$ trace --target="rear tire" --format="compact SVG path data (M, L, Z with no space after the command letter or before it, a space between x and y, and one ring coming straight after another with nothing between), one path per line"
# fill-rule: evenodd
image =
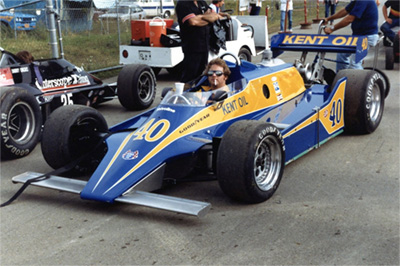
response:
M379 69L374 69L370 67L366 67L365 70L373 70L380 74L382 77L382 78L384 85L384 94L385 98L387 97L389 93L391 88L391 84L389 79L385 73Z
M42 153L45 160L52 168L57 169L64 166L85 154L91 154L78 164L72 172L75 173L87 173L93 171L105 154L106 148L105 144L99 146L98 144L102 139L101 134L108 133L108 127L106 121L102 115L95 108L79 105L68 105L56 109L49 117L45 123L41 145ZM96 147L96 150L92 150Z
M35 147L40 139L42 123L42 116L40 107L34 96L25 89L13 87L11 88L2 88L0 93L1 129L1 159L12 159L21 158L28 155Z
M217 176L219 184L224 193L233 199L249 203L259 203L267 200L274 194L278 187L282 177L285 163L285 151L283 138L279 130L271 124L259 121L247 120L243 120L235 123L228 128L221 141L218 152L217 161Z
M382 118L384 107L384 81L382 75L375 71L371 70L366 70L348 69L339 71L335 78L334 85L341 77L347 77L344 111L345 132L352 134L365 134L374 132L379 125Z
M155 98L156 92L156 78L152 68L146 65L141 64L137 65L128 65L123 68L120 72L118 76L117 83L118 88L117 90L118 98L120 102L126 109L131 110L142 110L148 108L153 102Z
M385 69L390 70L392 70L394 66L394 56L393 47L385 47Z
M393 43L393 47L394 61L395 63L399 63L400 61L400 38L399 31L395 36L394 42Z

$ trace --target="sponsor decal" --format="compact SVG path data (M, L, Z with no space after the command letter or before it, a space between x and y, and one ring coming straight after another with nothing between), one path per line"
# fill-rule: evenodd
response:
M125 152L122 156L123 159L126 160L133 160L137 158L138 158L139 152L138 150L137 150L133 152L129 149L129 150Z
M14 82L10 68L4 68L0 69L0 86L14 85Z
M224 115L228 114L237 110L239 109L237 108L241 108L247 105L248 105L248 103L245 97L246 96L242 96L238 98L226 103L222 106L222 110Z
M279 101L283 100L283 96L282 96L278 81L277 82L276 78L272 78L274 90L275 90L277 96L277 100Z
M193 127L202 122L211 116L210 115L209 113L205 114L204 116L197 119L196 119L190 123L186 125L181 129L179 131L180 134L182 134L186 131Z
M280 142L281 142L282 146L282 150L285 151L285 147L282 134L281 133L278 128L277 128L274 126L267 126L260 132L258 136L259 140L260 140L264 139L267 135L274 134L275 134Z
M331 36L311 35L304 35L298 34L300 35L286 35L282 43L288 45L288 44L297 45L321 45L323 44L327 45L342 46L352 46L357 47L357 43L359 42L359 37L355 36L339 36L335 37ZM363 52L368 49L368 39L363 37L361 40L361 46Z
M29 72L29 68L27 67L21 67L20 69L21 73L25 73Z
M15 74L20 73L20 68L15 68L11 69L12 74Z
M173 113L177 112L173 109L168 107L160 107L156 109L158 110L156 111L165 111Z
M48 79L43 80L42 84L41 84L36 80L35 84L40 90L45 91L55 89L60 89L76 87L81 86L90 85L90 82L87 76L78 75L76 74L72 74L72 75L65 77L57 79L47 80Z

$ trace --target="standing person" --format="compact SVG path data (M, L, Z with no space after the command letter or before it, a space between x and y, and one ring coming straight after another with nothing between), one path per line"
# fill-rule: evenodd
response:
M224 4L224 0L212 0L212 4L211 2L210 7L215 13L219 14L222 7Z
M293 1L291 0L281 0L280 11L281 9L280 33L282 33L286 30L285 23L286 15L287 13L288 25L288 32L291 33L292 31L292 19L293 5Z
M250 0L249 5L249 11L250 15L259 15L260 13L260 12L262 5L262 0Z
M182 75L180 81L187 84L186 87L191 86L188 83L201 75L208 61L209 45L210 29L209 25L220 18L220 15L212 11L204 0L178 0L176 7L176 12L180 29L180 33L182 45L182 50L184 54L184 58L182 62Z
M351 23L352 35L356 35L367 36L369 46L375 46L379 40L378 29L378 9L375 0L352 0L346 7L330 17L324 19L326 24L335 19L343 18L341 21L334 25L324 28L325 33L329 34L350 24ZM355 69L363 69L361 59L360 62L355 62L355 56L348 53L339 53L337 56L337 71L348 68Z
M336 11L336 7L337 3L338 0L324 0L325 2L325 18L329 17L329 12L331 14L330 15L334 15ZM331 21L331 24L333 24L333 21ZM332 11L330 12L328 11Z
M211 4L210 5L210 9L211 7L212 11L224 17L230 18L230 15L227 13L221 12L222 7L223 9L224 4L224 0L213 0Z
M400 13L399 4L400 6L399 0L389 0L387 1L386 1L382 8L383 15L385 19L385 22L381 25L380 29L384 34L385 38L385 42L383 43L387 46L392 44L389 43L388 43L387 39L389 39L391 43L393 44L395 36L395 32L391 29L397 26L400 26ZM388 8L390 8L389 16L388 14Z

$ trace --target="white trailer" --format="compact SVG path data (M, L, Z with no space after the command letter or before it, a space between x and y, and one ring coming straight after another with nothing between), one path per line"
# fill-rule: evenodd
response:
M220 48L219 55L210 52L209 56L209 60L228 52L238 56L240 59L244 60L251 61L251 57L257 55L256 48L264 48L269 46L268 41L267 17L263 16L233 16L231 17L233 33L232 34L232 40L226 41L226 50ZM183 59L183 53L180 46L174 47L158 47L134 45L120 45L120 64L126 65L131 64L146 64L153 68L156 74L158 73L161 68L166 68L171 73L178 71L177 66ZM228 56L226 60L230 60Z

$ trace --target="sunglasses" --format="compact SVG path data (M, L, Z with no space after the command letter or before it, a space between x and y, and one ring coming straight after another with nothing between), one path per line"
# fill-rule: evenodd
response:
M211 70L207 72L207 76L213 76L214 73L216 76L220 76L224 74L222 71L213 71Z

